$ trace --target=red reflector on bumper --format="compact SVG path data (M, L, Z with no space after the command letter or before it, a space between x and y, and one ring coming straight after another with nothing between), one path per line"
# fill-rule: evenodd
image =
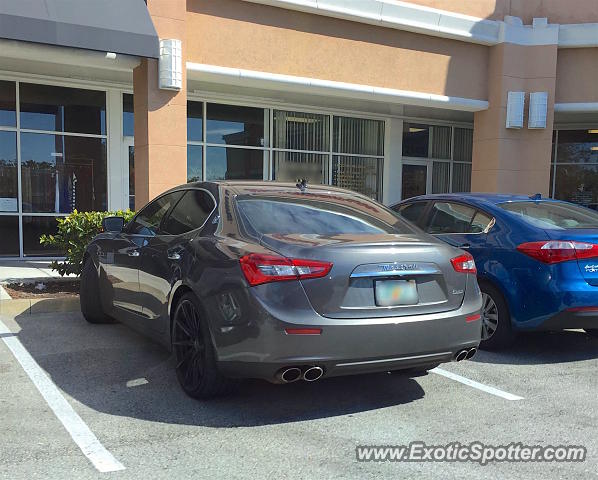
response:
M576 307L568 308L567 311L570 312L598 312L598 306L587 306L585 307Z
M288 335L319 335L323 332L321 328L286 328L284 332Z
M466 317L466 322L471 322L476 321L481 319L481 314L475 314Z

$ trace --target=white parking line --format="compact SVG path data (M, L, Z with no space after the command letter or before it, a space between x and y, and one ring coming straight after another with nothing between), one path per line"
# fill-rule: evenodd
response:
M71 436L73 440L98 471L105 472L124 470L125 468L101 443L81 418L74 410L47 375L35 361L16 336L7 327L0 319L0 335L3 341L20 364L49 406Z
M429 371L431 372L440 375L485 392L511 401L523 400L523 397L518 396L498 389L487 385L485 385L467 378L445 370L440 368L435 368Z
M126 387L130 388L144 385L149 383L147 379L145 378L138 378L136 379L130 380L126 382Z

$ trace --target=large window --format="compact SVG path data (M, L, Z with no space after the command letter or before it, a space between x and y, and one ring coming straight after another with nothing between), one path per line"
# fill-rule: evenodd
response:
M469 128L420 124L408 122L404 122L403 133L403 162L409 164L409 160L418 165L430 165L431 171L431 193L464 192L469 192L471 188L471 178L473 139L473 130Z
M272 179L280 181L293 182L303 178L307 179L310 183L329 184L330 138L330 119L328 115L290 111L275 110L273 114L273 145L275 150L274 157Z
M39 245L39 235L56 232L56 218L67 215L73 211L103 210L107 209L106 92L19 82L0 81L0 222L3 234L0 240L0 256L54 256L62 253Z
M264 166L268 158L268 153L265 147L265 137L267 117L267 110L260 108L235 106L200 102L188 102L187 130L188 134L188 181L238 179L264 179L266 172Z
M553 136L553 151L551 167L551 179L550 192L552 197L595 208L598 203L598 129L585 129L583 130L557 130Z
M338 185L364 194L372 198L381 199L381 190L384 153L384 122L379 120L344 117L327 114L217 104L191 101L188 105L187 129L188 133L188 181L227 179L259 179L292 182L305 178L311 183Z

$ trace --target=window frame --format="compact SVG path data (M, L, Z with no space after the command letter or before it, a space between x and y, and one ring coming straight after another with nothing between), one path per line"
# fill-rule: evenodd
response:
M434 194L453 193L454 173L454 166L457 164L472 166L472 162L468 162L459 160L455 160L455 135L457 129L468 130L473 130L473 126L458 124L449 124L437 122L405 118L404 124L426 125L429 129L428 140L428 157L416 157L404 155L401 148L401 155L402 163L415 164L420 164L428 166L429 185L425 186L427 194ZM451 127L451 132L450 137L451 141L450 150L450 158L438 158L433 156L433 147L434 127ZM442 163L447 163L450 165L449 176L449 190L446 192L432 192L433 167L435 162Z
M202 148L202 175L200 181L207 181L207 149L212 147L263 151L264 157L263 181L273 181L275 156L277 152L284 153L315 154L327 157L327 183L322 184L332 186L333 166L335 159L351 157L359 158L376 159L378 168L377 175L379 184L376 201L382 202L384 193L384 170L388 152L388 127L389 117L373 114L369 115L357 112L350 112L331 109L319 109L302 105L270 104L246 101L242 99L236 100L232 97L222 98L207 96L196 96L188 95L188 102L202 103L203 114L202 129L202 140L187 140L187 146L197 146ZM226 145L207 142L207 110L210 104L220 104L241 107L260 108L264 110L264 145L259 147L253 146ZM276 110L321 115L325 116L328 129L328 141L325 149L321 151L288 149L274 146L274 116ZM383 133L383 151L382 155L355 154L338 152L334 144L334 120L338 117L371 120L382 122L381 129Z
M24 212L23 207L23 193L21 169L21 133L51 134L66 137L80 137L104 139L106 143L106 179L105 188L108 209L111 196L115 194L111 191L110 176L112 168L110 158L110 143L119 140L109 139L110 133L110 98L111 88L99 82L95 83L75 80L71 78L58 78L54 76L26 76L20 73L0 72L0 80L15 84L16 113L16 124L11 126L0 126L0 131L15 132L17 137L17 176L18 180L17 211L0 212L0 216L8 216L18 218L19 251L17 255L0 256L1 260L21 260L25 259L48 260L64 257L64 254L57 254L53 252L28 254L25 248L25 228L24 223L30 219L41 217L64 218L70 213L42 212ZM21 84L34 84L53 87L62 87L103 93L106 99L105 114L105 134L96 134L29 129L21 127L21 101L20 88Z
M555 125L553 129L553 139L551 160L550 167L550 181L548 198L561 201L572 203L590 208L589 205L596 205L596 202L591 202L590 204L586 205L562 198L556 197L557 175L558 167L568 166L585 167L596 167L598 170L598 160L593 162L579 162L559 161L559 156L560 132L571 131L582 131L595 130L597 125L585 124L576 124L574 125Z

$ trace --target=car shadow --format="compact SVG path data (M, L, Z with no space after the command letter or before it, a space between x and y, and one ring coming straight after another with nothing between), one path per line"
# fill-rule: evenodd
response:
M300 382L284 385L276 385L257 380L243 381L232 395L206 401L194 400L183 393L178 384L174 370L174 361L168 352L161 347L122 325L89 325L79 314L70 314L24 315L15 318L13 329L24 346L59 388L75 400L97 411L156 422L214 427L247 427L303 421L351 414L404 404L424 397L424 391L416 381L404 375L379 374L325 379L312 383Z
M557 332L539 332L527 333L519 335L515 343L509 348L499 351L487 351L481 350L471 361L481 363L527 365L564 363L594 359L598 358L598 339L590 336L581 330L568 330Z

